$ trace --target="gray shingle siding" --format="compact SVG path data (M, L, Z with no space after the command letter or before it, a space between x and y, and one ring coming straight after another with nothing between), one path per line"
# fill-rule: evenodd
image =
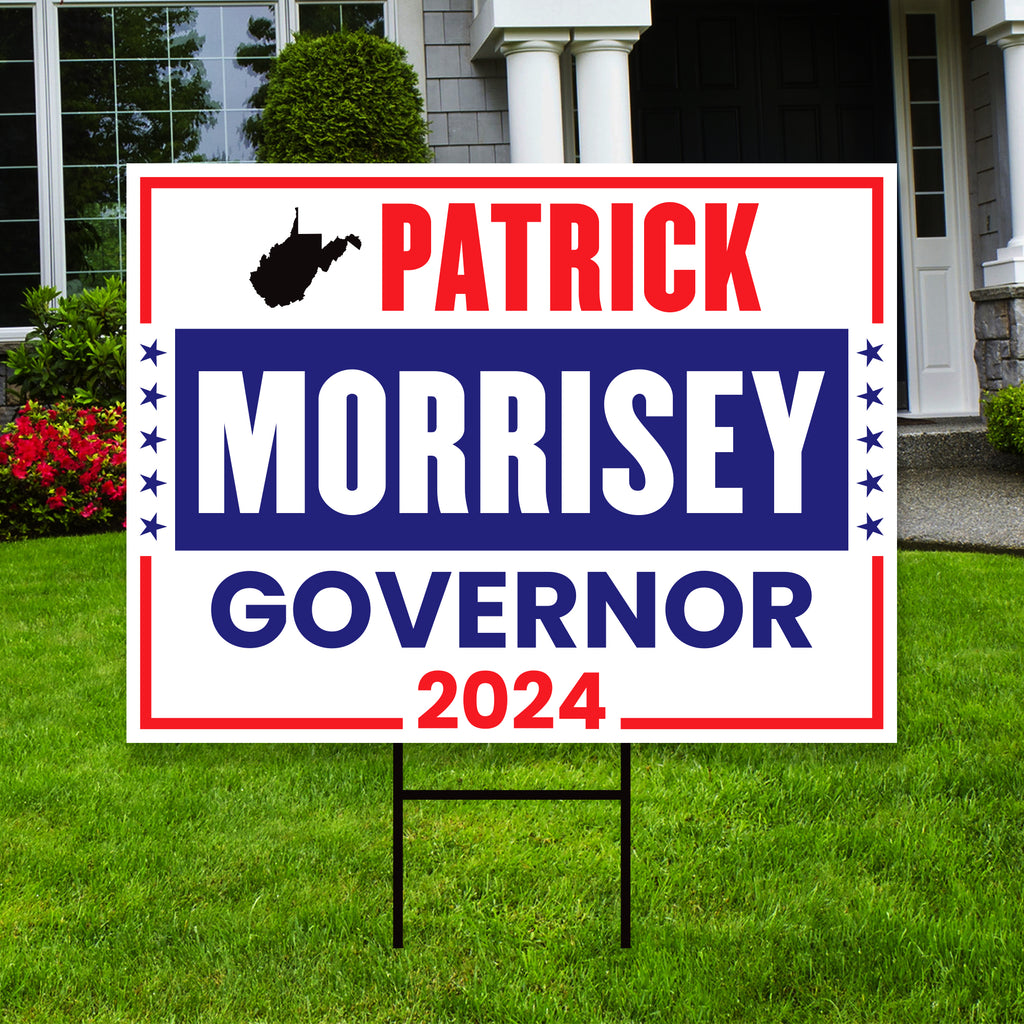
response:
M975 289L983 285L983 262L996 259L997 251L1011 235L1008 157L1003 127L1006 118L1003 58L1000 49L971 34L970 7L966 3L962 11L963 69L965 100L965 121Z
M478 163L509 162L509 141L507 88L504 62L500 60L472 62L469 42L473 0L423 0L426 73L426 109L431 131L429 140L437 163L467 162Z

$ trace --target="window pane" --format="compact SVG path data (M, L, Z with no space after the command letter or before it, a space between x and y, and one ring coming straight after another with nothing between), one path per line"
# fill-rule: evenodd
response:
M911 101L937 101L939 97L937 62L934 58L928 59L910 59L908 68L909 80L909 93Z
M209 60L176 60L171 61L170 70L171 109L178 111L189 110L219 109L223 104L224 97L223 74L223 61L219 59Z
M172 117L174 133L175 160L179 162L202 161L222 161L226 159L227 146L225 134L224 113L211 111L200 114L184 114L174 113Z
M96 276L124 266L123 228L118 227L124 212L123 164L130 162L254 160L255 155L246 127L261 110L271 55L275 49L275 7L266 5L226 6L143 6L135 4L113 8L58 9L65 164L66 246L69 287L83 287ZM234 111L229 120L223 112L225 106Z
M92 114L65 114L62 120L64 165L113 164L117 161L116 121L113 114L96 115Z
M67 205L65 227L66 258L69 276L83 269L94 268L118 271L122 265L123 245L119 243L117 229L123 209L124 190L116 168L71 168L64 171Z
M384 30L383 3L347 3L342 5L342 22L346 30L352 31L361 29L370 34L383 36Z
M34 114L26 116L0 116L0 166L36 166L36 143L35 118Z
M0 220L34 218L38 217L38 184L36 167L20 169L0 169Z
M225 62L226 82L225 107L229 109L248 109L255 105L254 98L261 90L268 80L270 62L267 58L245 60L244 65L239 62Z
M65 112L81 112L112 111L114 103L114 63L108 60L100 61L75 61L61 61L60 68L62 107Z
M270 15L271 9L257 9L248 19L245 29L245 36L241 43L236 44L234 51L236 58L261 57L267 58L275 56L276 50L276 33L273 19Z
M118 131L119 163L138 162L170 162L170 112L135 112L124 114L119 114L117 119Z
M314 35L325 35L338 31L342 25L346 31L362 30L378 36L384 36L384 4L377 2L368 3L300 3L299 8L300 31Z
M225 107L229 109L253 111L261 110L264 106L271 59L276 53L276 33L271 8L256 7L236 9L245 12L244 22L231 23L241 33L231 39L233 60L225 60ZM250 156L231 155L237 148L232 140L238 141L237 133L229 127L229 160L255 160L255 150L246 144L244 151ZM229 24L225 21L225 34ZM253 116L247 113L246 121Z
M113 41L111 11L109 9L83 8L78 9L61 7L59 13L60 56L62 60L69 59L108 60L113 58Z
M121 194L118 190L118 170L116 166L84 166L80 167L65 167L64 176L65 215L70 219L99 217L106 210L119 208Z
M215 159L209 148L209 135L211 131L219 137L223 132L222 127L218 129L222 115L214 112L177 112L171 113L172 147L172 158L174 162L189 162L198 160Z
M913 145L922 146L941 146L940 108L936 102L929 104L911 104L911 132Z
M0 57L0 113L31 113L35 110L34 70L32 62L6 63Z
M89 271L102 272L118 272L123 264L123 243L121 227L122 221L117 218L103 218L105 219L68 221L66 226L68 269L69 276Z
M908 56L937 56L936 27L936 19L934 14L908 14L906 18Z
M251 34L253 26L262 23L267 23L272 27L274 23L274 8L270 6L248 6L244 7L223 7L224 56L234 56L239 46L252 41L254 37ZM273 32L270 37L272 42L274 37Z
M222 52L221 7L202 7L200 8L168 8L169 30L169 54L173 57L191 57L220 56Z
M911 105L911 133L915 220L916 237L945 237L946 231L941 120L937 51L936 20L933 14L906 15L909 94Z
M168 13L166 8L156 7L119 7L114 10L114 26L116 54L117 59L134 58L159 58L166 57L168 50L167 33Z
M6 275L0 272L0 326L28 326L28 315L22 307L25 289L39 287L40 279L38 273L33 275Z
M944 199L942 195L917 195L915 199L916 219L916 234L918 238L933 237L944 237L946 233Z
M255 160L256 154L255 147L252 141L252 132L254 124L258 117L247 111L228 111L226 115L227 159L234 162L251 162Z
M39 273L39 228L37 219L31 220L8 220L2 224L3 244L0 249L0 273L29 272Z
M24 289L40 285L39 208L32 32L32 11L28 8L0 9L0 241L0 327L25 325L28 317L21 307Z
M117 89L117 110L122 111L165 111L169 109L170 102L168 62L166 58L162 60L145 60L117 61L115 65L115 74Z
M916 192L943 192L942 152L938 149L913 150L914 186Z
M327 35L339 31L341 26L340 10L337 4L304 4L299 4L299 27L301 32L317 36Z
M32 60L33 56L31 11L27 9L0 9L0 61L15 60Z

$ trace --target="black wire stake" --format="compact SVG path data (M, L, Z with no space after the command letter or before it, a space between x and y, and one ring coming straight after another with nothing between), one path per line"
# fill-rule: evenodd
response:
M591 800L618 800L620 804L620 948L631 948L631 747L629 743L620 743L620 785L618 789L442 789L438 790L406 789L404 783L403 744L396 742L393 746L393 949L404 948L404 800L437 800L458 799L481 800L563 800L568 799Z

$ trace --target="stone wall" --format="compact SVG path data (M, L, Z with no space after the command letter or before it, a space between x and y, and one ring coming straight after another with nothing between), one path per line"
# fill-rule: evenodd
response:
M471 62L470 25L472 18L472 0L424 0L424 31L426 74L426 110L431 132L429 139L437 163L509 163L509 138L507 88L504 60Z
M11 421L18 407L16 403L14 394L8 394L7 383L7 377L8 371L6 365L0 364L0 427ZM13 347L14 343L8 343L0 342L0 351Z
M980 387L983 393L995 391L1024 383L1024 285L1006 285L978 289L971 292L971 297L975 304L975 344L974 355Z

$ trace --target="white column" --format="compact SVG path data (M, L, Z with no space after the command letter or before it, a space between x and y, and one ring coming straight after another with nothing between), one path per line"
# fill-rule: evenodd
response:
M558 57L572 38L578 78L581 149L582 161L630 162L631 140L627 57L632 44L651 23L650 0L473 0L474 17L470 27L470 53L473 61L506 57L512 162L563 162L573 126L568 104L563 105Z
M632 163L632 139L629 86L628 56L635 39L617 38L581 38L582 33L577 29L571 49L576 61L577 100L580 158L581 163Z
M1008 152L1010 175L1011 223L1013 236L1007 247L1021 249L1024 256L1024 35L1011 35L1000 40L999 44L1003 51L1007 118Z
M996 260L984 264L984 282L986 286L1024 283L1024 3L1024 0L976 0L972 5L974 34L985 35L988 44L997 44L1003 51L1006 103L1010 206L1012 235L1006 247L998 249Z
M562 163L564 159L560 69L560 56L566 42L543 38L530 38L512 41L508 39L500 45L500 52L506 57L508 90L510 146L510 155L512 163Z

